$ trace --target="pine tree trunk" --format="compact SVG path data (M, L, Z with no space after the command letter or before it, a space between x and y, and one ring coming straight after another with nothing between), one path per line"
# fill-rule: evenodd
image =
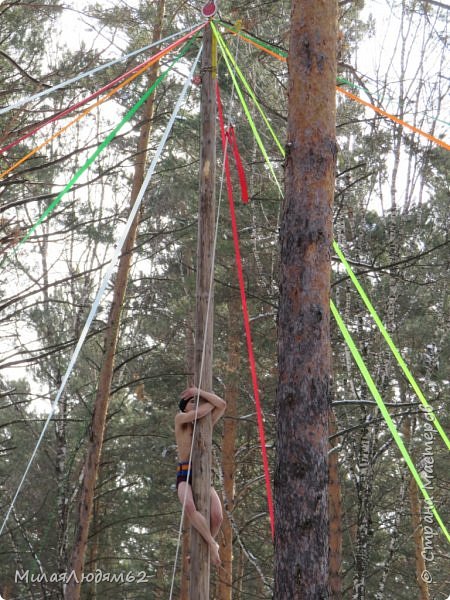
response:
M89 572L94 573L97 567L97 561L99 550L99 540L100 534L97 530L99 525L99 515L100 507L98 498L94 500L92 522L91 529L94 536L91 540L89 548L89 552L87 564L89 569ZM87 585L87 600L96 600L97 596L97 583L95 580Z
M419 496L419 490L414 479L411 476L409 484L409 492L411 511L415 552L415 562L416 580L419 588L420 596L420 600L430 600L430 594L428 584L423 575L426 570L426 565L424 557L425 553L424 545L423 530L421 515L421 500Z
M332 239L332 210L335 168L336 3L332 0L312 2L302 0L292 2L289 65L289 95L288 140L286 159L286 191L280 232L281 258L278 348L279 374L276 411L277 421L277 451L275 479L275 597L279 600L315 600L328 598L328 417L331 375L329 317L330 287L330 251Z
M232 600L232 593L233 573L232 569L233 561L233 549L232 545L233 537L232 526L228 514L232 513L234 506L235 482L236 463L235 458L237 426L237 401L239 393L239 373L241 353L240 334L242 328L239 321L236 317L240 310L240 303L238 295L233 297L228 304L228 329L230 333L228 351L227 382L225 399L227 403L226 418L224 422L224 433L222 449L222 466L224 482L224 519L221 530L220 545L220 553L222 564L219 575L220 579L217 600Z
M80 596L80 584L82 577L90 523L93 507L95 485L97 478L104 435L114 364L114 360L118 338L121 310L125 295L132 255L139 222L138 213L129 231L119 263L107 325L102 363L92 419L89 439L82 479L77 529L68 572L77 575L70 578L65 590L65 600L78 600ZM144 123L141 129L137 149L138 163L136 164L130 200L130 207L134 205L143 182L147 152L154 107L154 93L147 100L144 109ZM153 37L155 42L160 39L164 12L165 0L158 0L158 16L155 24ZM156 80L159 65L155 62L149 74L149 86Z
M11 600L11 598L10 594L12 590L12 586L8 586L7 584L3 587L2 594L4 600Z

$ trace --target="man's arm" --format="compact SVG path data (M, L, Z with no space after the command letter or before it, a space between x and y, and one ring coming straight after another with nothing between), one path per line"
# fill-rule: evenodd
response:
M214 412L214 405L207 403L199 406L197 412L193 410L187 412L177 413L175 416L175 422L180 425L194 422L197 417L197 421L198 420L204 417L208 414Z
M204 400L210 404L213 408L212 413L212 421L214 425L224 413L226 408L226 402L222 398L211 392L207 392L196 387L190 387L183 391L181 395L182 399L194 398L196 399L198 395Z

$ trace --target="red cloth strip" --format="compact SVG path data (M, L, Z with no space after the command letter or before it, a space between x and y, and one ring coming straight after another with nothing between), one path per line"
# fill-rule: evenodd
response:
M232 184L227 150L228 148L228 138L226 134L219 88L218 83L216 83L216 91L218 111L224 155L224 163L231 221L232 225L233 238L243 314L245 332L255 401L260 441L266 485L268 508L271 527L272 539L274 539L274 513L271 484L265 438L264 427L261 405L260 401L255 359L253 349L249 317L246 297L244 280L237 225L233 195Z
M241 190L242 201L245 203L248 203L249 197L247 183L246 179L245 172L242 161L237 144L237 141L234 128L231 124L228 128L227 133L230 146L233 151L234 158L236 163L236 166L238 173Z

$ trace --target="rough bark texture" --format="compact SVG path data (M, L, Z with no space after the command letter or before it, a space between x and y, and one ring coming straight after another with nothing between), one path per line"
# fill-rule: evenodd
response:
M276 407L277 425L277 452L275 478L275 597L279 600L316 600L328 598L328 418L331 371L329 321L330 259L335 160L336 2L332 0L310 2L303 0L292 2L289 65L289 95L288 140L286 159L286 191L280 232L281 256L278 350L279 376Z
M93 507L95 486L97 479L109 401L120 322L120 315L125 295L132 254L135 243L139 221L139 214L137 214L128 234L119 263L114 287L113 298L108 319L102 361L89 438L81 485L81 493L77 528L68 573L74 572L77 577L71 577L66 587L64 596L66 600L79 600L80 590ZM141 129L138 145L138 163L136 164L130 200L131 207L133 206L143 182L148 143L153 114L154 94L152 94L146 102L144 110L144 123ZM165 1L160 0L158 6L158 15L154 31L154 40L160 40ZM149 85L157 79L158 63L154 64L149 74Z
M213 265L213 250L215 223L215 173L216 151L216 108L214 92L212 66L212 29L208 26L205 30L203 44L201 101L201 115L200 194L198 225L196 315L195 344L195 382L204 390L211 391L212 387L213 315L214 309L211 269ZM211 449L212 428L211 416L209 415L197 422L193 450L193 494L197 509L204 515L209 524L210 518ZM210 571L209 556L209 548L195 528L191 528L191 557L190 596L191 600L209 600ZM208 297L211 293L211 299L208 317L207 313ZM203 372L200 380L200 369L203 359Z
M91 538L88 550L88 557L85 565L87 570L92 573L96 571L98 563L99 549L101 553L100 542L100 533L98 530L100 519L100 501L98 497L94 501L93 508L93 512L90 530L91 532ZM94 580L93 582L89 582L86 586L87 590L85 595L87 600L97 600L97 582ZM99 479L101 479L101 470L99 474Z

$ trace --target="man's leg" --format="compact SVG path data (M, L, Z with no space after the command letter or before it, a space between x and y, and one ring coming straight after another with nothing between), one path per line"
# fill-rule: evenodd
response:
M210 547L211 561L214 565L220 565L220 559L218 549L219 548L212 535L205 518L196 508L193 498L191 486L186 482L180 482L178 489L178 496L181 504L185 506L185 511L191 523L197 530Z
M219 497L215 489L211 486L210 501L210 516L211 534L213 538L216 538L221 526L223 519L222 505Z

